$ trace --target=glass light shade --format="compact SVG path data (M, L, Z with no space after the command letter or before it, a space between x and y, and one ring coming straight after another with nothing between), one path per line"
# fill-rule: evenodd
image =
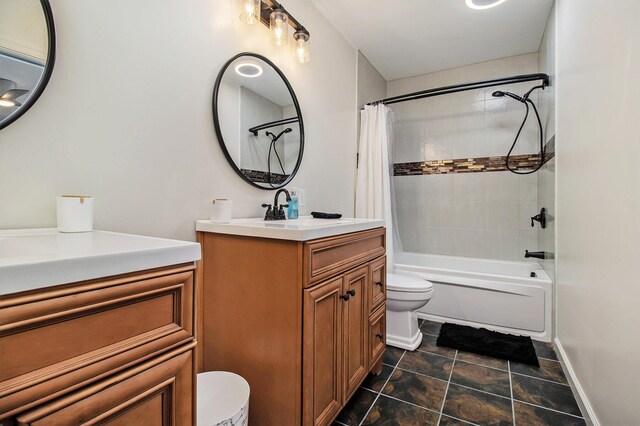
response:
M288 17L284 10L280 9L275 9L270 15L270 21L271 43L278 47L282 46L286 46L288 41Z
M253 25L260 22L261 0L241 0L242 6L242 12L240 15L240 20L245 23Z
M296 61L301 64L309 62L309 41L310 37L308 32L303 29L295 32L293 36L294 42L294 53Z

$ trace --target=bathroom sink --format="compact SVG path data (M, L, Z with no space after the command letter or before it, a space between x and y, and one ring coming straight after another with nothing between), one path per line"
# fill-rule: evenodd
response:
M208 220L198 220L196 226L197 231L267 238L302 241L376 228L384 226L384 220L353 218L329 219L318 219L308 216L296 219L277 221L266 221L261 218L234 219L228 223L213 223Z
M0 230L0 295L108 276L194 261L200 259L200 246L196 243L101 231L78 233L60 233L54 228L10 230Z

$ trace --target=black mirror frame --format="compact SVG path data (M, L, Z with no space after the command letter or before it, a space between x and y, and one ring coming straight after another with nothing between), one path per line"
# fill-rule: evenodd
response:
M272 61L261 55L249 52L244 52L236 55L224 64L219 73L215 82L212 101L214 127L219 144L228 162L239 176L248 183L255 187L265 190L276 190L285 186L294 178L301 164L304 151L304 128L302 114L299 103L293 88L284 74ZM246 176L241 171L234 161L227 149L222 134L220 123L218 117L218 97L220 85L223 77L227 69L234 61L243 56L250 56L261 60L265 62L273 68L277 72L284 82L292 98L299 119L300 147L297 161L294 169L283 183L270 187L263 187L252 181Z
M5 120L0 123L0 130L13 123L31 108L42 94L49 81L52 74L55 61L56 51L56 36L52 10L48 0L40 0L46 22L48 35L48 46L47 61L38 85L35 89L30 97L12 114Z

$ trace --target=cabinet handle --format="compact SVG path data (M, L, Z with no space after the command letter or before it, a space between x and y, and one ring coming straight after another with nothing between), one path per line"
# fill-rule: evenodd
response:
M381 281L379 281L374 284L377 285L381 287L383 287L383 282Z
M381 341L383 338L383 334L379 333L375 335L377 336L375 337L378 337Z
M348 292L344 294L339 296L341 300L342 298L344 301L348 301L350 297L349 292Z
M350 296L354 296L356 295L356 291L353 289L348 291L345 293L352 295Z

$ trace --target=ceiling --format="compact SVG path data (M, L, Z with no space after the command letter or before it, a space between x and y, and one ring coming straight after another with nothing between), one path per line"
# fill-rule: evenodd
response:
M267 63L258 58L243 56L234 61L226 70L224 76L225 80L235 85L244 87L280 106L285 107L293 104L293 100L287 87L278 73ZM235 72L235 65L244 62L255 63L263 69L263 73L256 77L245 77Z
M500 58L538 51L553 0L509 0L491 9L474 10L467 7L464 0L404 0L400 1L364 0L313 0L318 8L355 47L359 49L382 75L388 81Z

